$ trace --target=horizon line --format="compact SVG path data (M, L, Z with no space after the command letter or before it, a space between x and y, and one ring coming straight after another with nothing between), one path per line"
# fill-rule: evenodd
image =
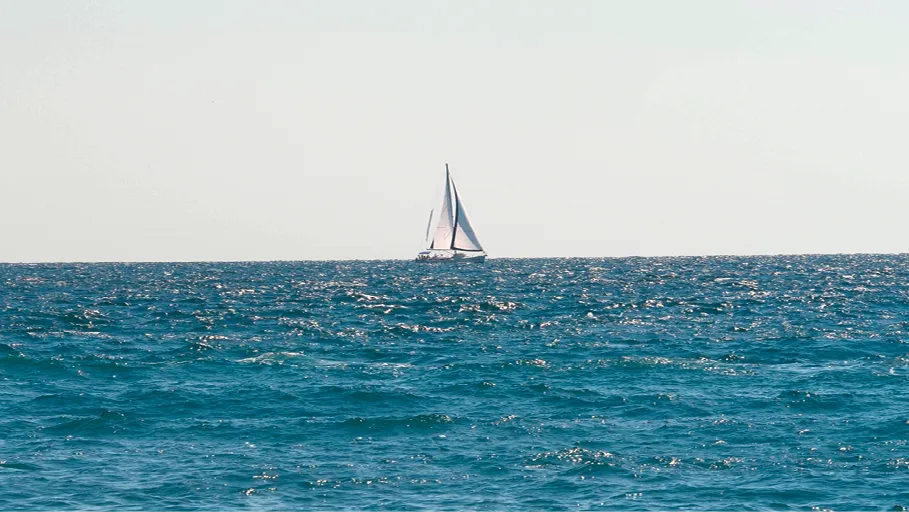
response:
M700 254L660 255L588 256L519 256L487 257L487 261L492 260L530 260L553 259L587 259L592 260L617 259L657 259L680 258L736 258L781 257L832 256L890 256L909 255L909 252L817 252L815 253L780 253L740 254ZM413 261L413 258L341 258L339 259L302 259L298 260L288 259L258 260L208 260L204 259L174 260L49 260L27 261L0 261L0 265L39 265L62 264L170 264L193 263L320 263L343 262L402 262Z

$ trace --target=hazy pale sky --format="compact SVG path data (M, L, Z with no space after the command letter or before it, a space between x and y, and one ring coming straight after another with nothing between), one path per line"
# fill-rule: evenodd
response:
M410 258L422 248L426 217L439 200L445 162L449 164L477 234L491 257L746 254L909 251L909 143L909 1L569 1L491 0L157 1L0 0L0 261L268 260Z

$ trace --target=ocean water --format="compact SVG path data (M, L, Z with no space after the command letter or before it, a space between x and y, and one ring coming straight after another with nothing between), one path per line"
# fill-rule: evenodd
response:
M216 510L223 509L507 510L668 509L751 510L906 510L909 494L909 256L825 256L497 260L474 266L433 266L401 261L339 262L0 265L0 509Z

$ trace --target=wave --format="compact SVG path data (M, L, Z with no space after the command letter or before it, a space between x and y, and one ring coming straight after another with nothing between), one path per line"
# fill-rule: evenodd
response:
M304 356L303 352L267 352L251 357L244 358L237 361L239 363L247 363L270 365L278 364L280 365L293 360Z
M125 432L141 425L141 420L121 412L106 409L95 415L72 418L62 417L60 422L43 429L48 432L74 436L93 436L101 434L112 434Z
M389 431L401 428L420 430L432 430L437 427L452 424L456 422L456 418L446 414L438 413L432 413L428 414L422 414L406 417L354 417L343 421L340 425L344 427L379 432Z

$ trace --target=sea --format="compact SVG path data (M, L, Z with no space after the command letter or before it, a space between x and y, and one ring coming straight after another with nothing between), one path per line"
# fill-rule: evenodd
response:
M483 264L453 266L397 261L194 263L0 264L0 510L908 510L909 486L909 255L823 255L809 256L562 259L492 259Z

